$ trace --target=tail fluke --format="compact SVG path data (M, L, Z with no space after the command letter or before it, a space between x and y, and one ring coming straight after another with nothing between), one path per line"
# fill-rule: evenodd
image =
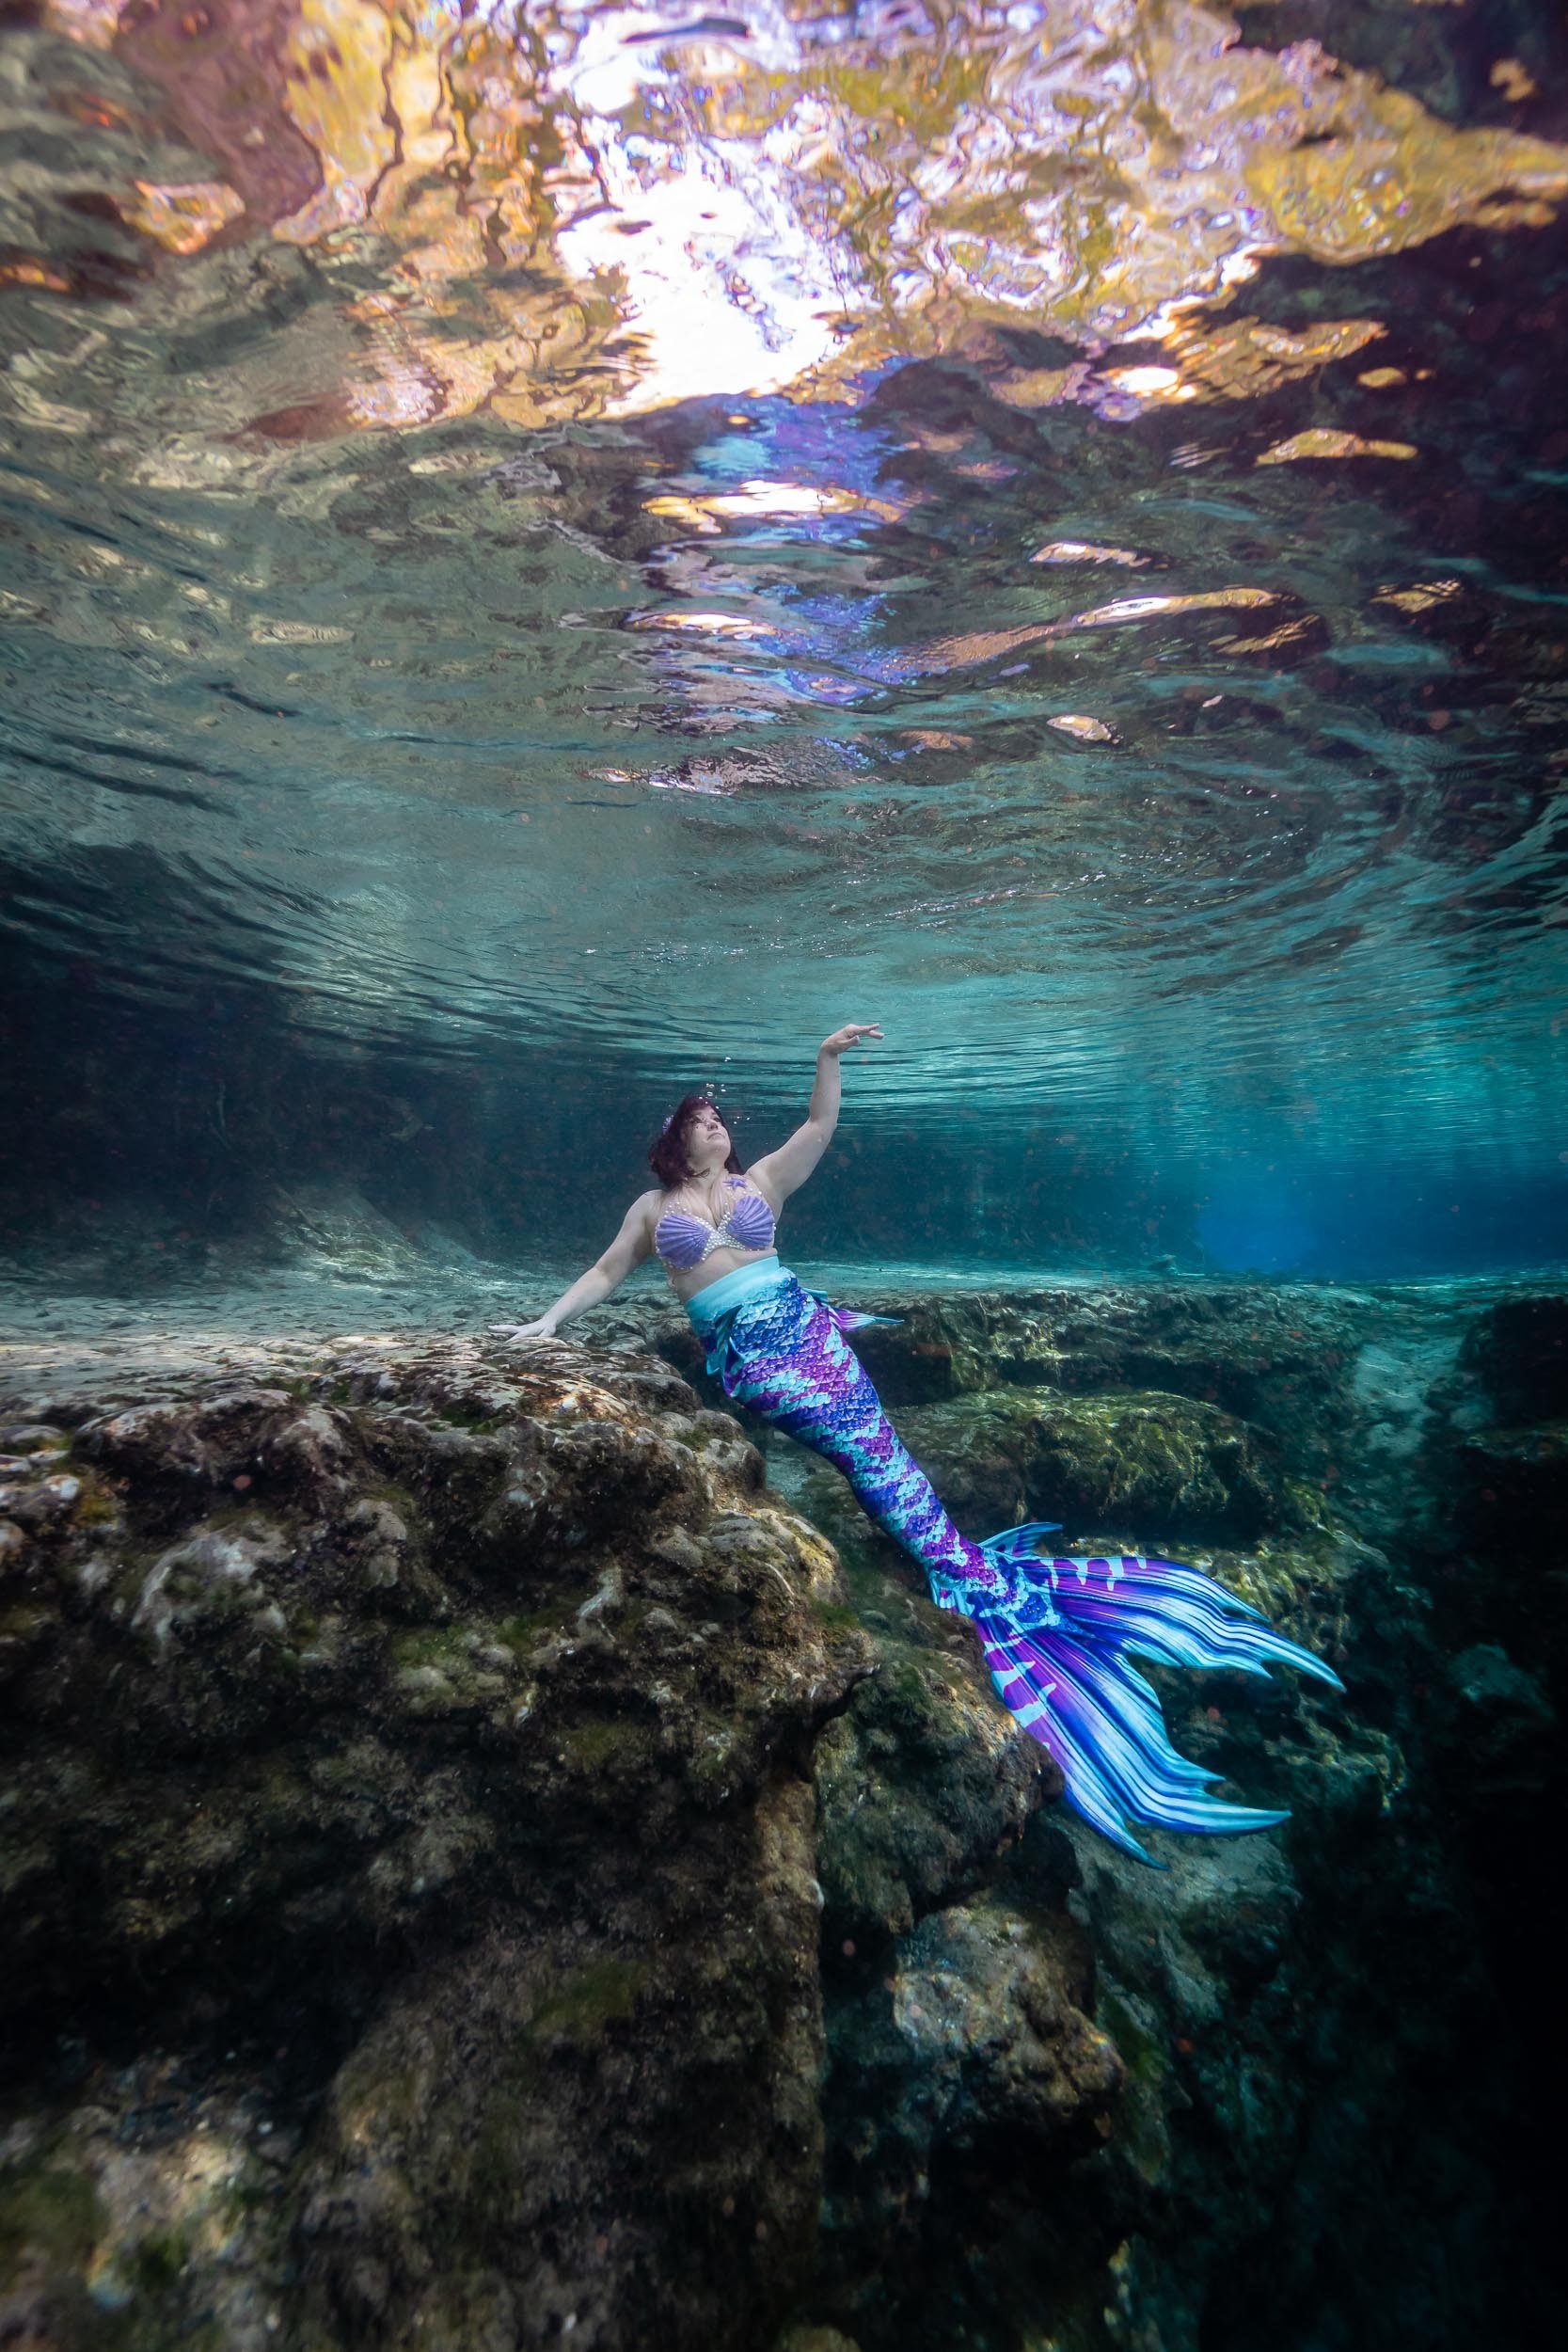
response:
M1278 1824L1288 1813L1233 1805L1207 1792L1223 1775L1178 1754L1168 1739L1156 1693L1130 1661L1134 1654L1164 1664L1267 1675L1268 1663L1287 1663L1338 1689L1344 1687L1324 1661L1272 1629L1257 1611L1195 1567L1143 1555L1038 1557L1032 1539L1048 1529L1039 1524L1006 1531L980 1548L1009 1575L1014 1589L1005 1611L988 1610L982 1595L974 1617L996 1687L1015 1718L1053 1756L1064 1773L1067 1801L1121 1850L1150 1862L1128 1822L1212 1835L1242 1834ZM937 1597L946 1606L965 1607L958 1594L939 1587Z

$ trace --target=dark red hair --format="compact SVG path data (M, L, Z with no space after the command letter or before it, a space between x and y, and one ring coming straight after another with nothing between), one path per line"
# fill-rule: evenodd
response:
M697 1172L689 1160L687 1149L689 1128L694 1116L704 1107L719 1108L710 1093L699 1090L684 1094L648 1150L648 1164L663 1189L670 1190L693 1178ZM733 1145L725 1164L727 1170L737 1174L743 1172Z

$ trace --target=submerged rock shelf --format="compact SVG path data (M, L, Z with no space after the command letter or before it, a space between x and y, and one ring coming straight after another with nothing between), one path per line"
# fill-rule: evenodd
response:
M1558 1509L1568 1301L1560 1296L1131 1284L879 1299L906 1320L863 1335L865 1358L937 1485L976 1534L1039 1511L1077 1548L1118 1544L1197 1558L1338 1664L1344 1701L1278 1682L1157 1674L1177 1740L1253 1801L1291 1806L1284 1831L1230 1842L1153 1838L1164 1873L1126 1862L1062 1812L1052 1769L991 1696L973 1641L814 1459L717 1409L665 1305L625 1303L610 1346L404 1337L277 1344L245 1369L121 1362L18 1374L0 1409L1 1820L0 2340L40 2347L625 2347L1189 2351L1504 2337L1531 2319L1530 2168L1559 2085L1530 2017L1547 2001L1558 1896L1521 1907L1516 1881L1560 1792L1561 1590L1546 1559L1521 1593L1516 1528Z

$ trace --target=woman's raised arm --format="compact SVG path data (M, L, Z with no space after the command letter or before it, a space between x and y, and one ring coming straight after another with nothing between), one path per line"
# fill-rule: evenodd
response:
M522 1325L492 1324L489 1330L514 1340L555 1335L559 1325L601 1303L623 1282L637 1264L653 1253L650 1210L659 1196L654 1190L641 1195L628 1211L616 1236L594 1264L568 1288L541 1317Z
M800 1187L815 1168L836 1127L841 1097L840 1056L867 1037L880 1039L883 1033L876 1024L847 1024L825 1040L817 1051L816 1078L805 1121L777 1150L755 1163L748 1172L752 1181L777 1204Z

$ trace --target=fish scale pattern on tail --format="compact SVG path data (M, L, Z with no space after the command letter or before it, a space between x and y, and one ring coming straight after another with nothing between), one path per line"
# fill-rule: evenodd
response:
M848 1479L867 1515L927 1569L937 1604L973 1618L997 1691L1021 1725L1051 1754L1063 1772L1067 1802L1121 1850L1148 1862L1129 1823L1206 1834L1239 1834L1276 1824L1286 1814L1229 1804L1209 1793L1221 1775L1181 1756L1169 1741L1155 1692L1132 1662L1133 1656L1174 1666L1266 1675L1270 1663L1284 1663L1338 1689L1338 1677L1317 1657L1272 1629L1258 1612L1195 1566L1146 1555L1040 1556L1037 1544L1054 1524L1036 1521L977 1543L961 1534L889 1421L873 1384L842 1332L872 1319L838 1311L790 1277L722 1316L708 1359L728 1395L826 1458Z

